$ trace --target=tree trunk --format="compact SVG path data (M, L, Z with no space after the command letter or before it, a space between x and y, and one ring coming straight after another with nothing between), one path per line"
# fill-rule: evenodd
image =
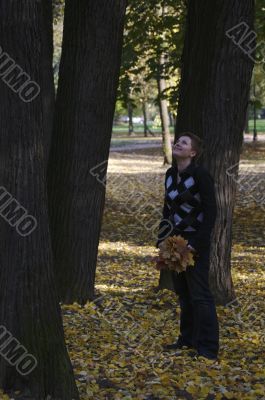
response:
M128 130L129 136L133 136L134 134L133 116L133 110L132 103L129 99L128 102L128 112L129 122L128 120L129 124L129 132Z
M142 107L143 112L144 126L144 136L147 137L149 132L153 137L155 136L151 129L148 126L148 121L147 123L148 119L147 114L146 102L144 101L143 100Z
M205 145L203 163L215 179L218 208L218 215L212 238L210 282L218 304L225 304L235 297L231 275L232 221L236 195L236 185L235 178L237 174L243 137L253 64L252 60L226 35L227 31L242 21L253 30L254 10L254 0L236 0L232 2L212 0L205 0L202 4L196 0L190 0L188 12L185 42L182 59L182 68L179 106L176 130L176 134L185 131L191 131L203 138ZM234 178L228 173L234 165Z
M66 0L62 56L60 68L54 132L49 163L48 178L49 208L55 264L56 277L61 300L66 303L76 302L83 304L94 297L94 286L98 247L105 196L105 178L107 167L120 65L123 27L126 4L126 0L101 0L97 2L90 0Z
M47 22L42 2L0 0L1 21L0 26L1 45L0 54L1 87L0 94L0 141L1 155L0 180L1 184L0 193L0 258L0 386L14 397L14 390L20 391L21 398L26 398L30 400L59 399L73 400L79 398L73 375L72 368L65 345L61 314L52 266L52 257L48 221L46 178L46 139L50 131L46 104L52 104L53 98L52 82L47 82L52 76L52 63L42 63L47 54L46 32ZM52 7L50 0L46 5Z
M249 133L250 132L249 125L249 121L250 107L250 103L248 102L247 110L246 112L245 127L245 133Z
M53 72L53 68L50 66L53 65L53 17L52 8L50 4L52 0L42 0L43 8L43 18L46 23L44 27L41 32L42 37L41 38L43 45L42 69L44 74L43 81L45 84L42 88L42 95L43 113L44 115L43 120L45 136L44 139L44 147L46 163L47 165L48 160L51 140L53 127L54 117L55 96L55 92Z
M164 164L171 164L172 162L172 150L170 133L169 122L168 108L167 104L167 100L162 98L163 91L166 89L166 82L164 78L160 75L157 81L158 85L159 101L159 108L161 121L162 135L162 141L164 156ZM164 60L164 58L162 54L160 61L160 65L162 69L163 68Z
M174 120L173 116L171 112L169 112L169 121L170 127L173 127L174 129Z
M142 103L143 118L144 122L144 136L147 137L148 135L148 130L147 119L146 104L144 100Z

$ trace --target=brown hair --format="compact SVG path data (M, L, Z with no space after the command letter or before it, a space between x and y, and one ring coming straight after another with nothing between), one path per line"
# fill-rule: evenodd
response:
M190 132L183 132L177 135L176 141L182 136L186 136L190 137L191 141L192 148L195 152L196 150L196 155L193 157L194 161L197 161L201 156L203 152L203 140L198 136Z

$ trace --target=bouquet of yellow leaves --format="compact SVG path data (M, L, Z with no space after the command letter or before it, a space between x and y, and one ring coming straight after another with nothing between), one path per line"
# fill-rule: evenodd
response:
M184 239L181 235L168 236L163 242L158 245L159 249L158 257L156 260L156 269L160 270L165 269L180 272L186 271L187 266L194 266L195 262L194 257L195 255L193 251L187 247L188 241Z

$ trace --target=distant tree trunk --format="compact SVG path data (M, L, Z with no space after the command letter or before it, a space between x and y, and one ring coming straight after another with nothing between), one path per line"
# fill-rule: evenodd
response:
M52 264L52 256L48 222L48 215L46 181L46 139L50 132L50 124L47 120L54 93L51 81L47 82L52 76L52 63L42 63L47 54L46 32L47 22L42 2L36 2L16 0L2 0L0 4L1 19L0 24L1 47L0 52L1 89L0 94L0 141L1 155L0 184L0 236L0 345L1 349L0 366L0 387L15 396L14 391L20 391L20 397L28 400L61 399L71 400L79 398L73 375L72 368L65 345L61 314L56 290ZM51 7L51 1L46 1L45 5ZM25 84L29 76L32 82ZM27 362L19 362L24 358ZM26 75L20 75L23 70Z
M142 103L142 107L144 123L144 136L147 137L149 132L152 136L155 136L151 129L148 126L148 124L147 119L148 121L147 114L146 103L144 100Z
M170 127L174 127L174 119L171 112L169 112L169 119Z
M255 90L255 82L254 84L254 91L253 96L254 94L253 109L253 124L254 122L253 129L253 141L256 141L257 139L257 110Z
M132 103L129 98L128 103L128 112L129 122L128 120L129 124L129 136L133 136L134 134L133 116L133 108Z
M216 183L216 192L218 207L218 216L212 237L211 268L210 278L212 289L218 304L225 304L235 297L231 274L231 255L233 211L236 197L236 180L243 137L253 64L252 60L226 35L226 31L243 21L253 30L254 10L254 0L236 0L232 2L213 0L204 0L203 5L196 0L189 0L187 27L182 62L182 69L178 115L177 119L176 134L185 131L191 131L204 139L205 150L202 162L213 176ZM228 169L235 165L233 178Z
M245 133L249 133L250 132L249 125L249 121L250 107L250 103L248 102L247 110L246 113L245 128Z
M146 107L146 103L144 100L142 103L143 118L144 122L144 136L146 137L148 136L148 132L147 117Z
M94 297L94 286L98 247L105 196L105 178L108 160L120 65L124 18L126 5L126 0L101 0L96 2L91 0L66 0L62 56L60 68L54 133L52 142L48 173L49 207L57 283L61 300L65 303L77 302L83 304ZM96 167L100 172L98 176L94 176Z
M163 92L166 88L166 82L164 78L159 74L158 81L157 79L159 98L159 107L161 123L162 133L162 141L164 156L164 164L171 164L172 162L172 150L170 133L169 122L168 108L167 104L167 100L162 98L161 96ZM164 62L164 57L162 54L160 61L160 66L162 70Z
M165 55L163 51L161 51L160 57L158 61L158 73L157 78L158 92L159 108L161 124L162 132L162 142L164 157L164 164L172 164L172 151L170 131L170 125L168 109L167 100L163 98L164 92L166 89L166 81L164 77ZM157 15L163 20L167 11L167 7L165 5L163 1ZM163 34L163 40L165 40L165 31Z

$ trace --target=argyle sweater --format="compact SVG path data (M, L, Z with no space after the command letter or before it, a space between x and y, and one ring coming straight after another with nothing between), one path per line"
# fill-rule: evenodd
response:
M208 171L202 166L197 165L193 160L183 171L179 173L181 180L177 184L177 166L170 167L166 172L165 181L165 194L164 201L163 216L159 226L157 245L167 237L176 234L181 234L196 251L199 251L210 246L211 233L215 223L217 211L214 182L212 177Z

